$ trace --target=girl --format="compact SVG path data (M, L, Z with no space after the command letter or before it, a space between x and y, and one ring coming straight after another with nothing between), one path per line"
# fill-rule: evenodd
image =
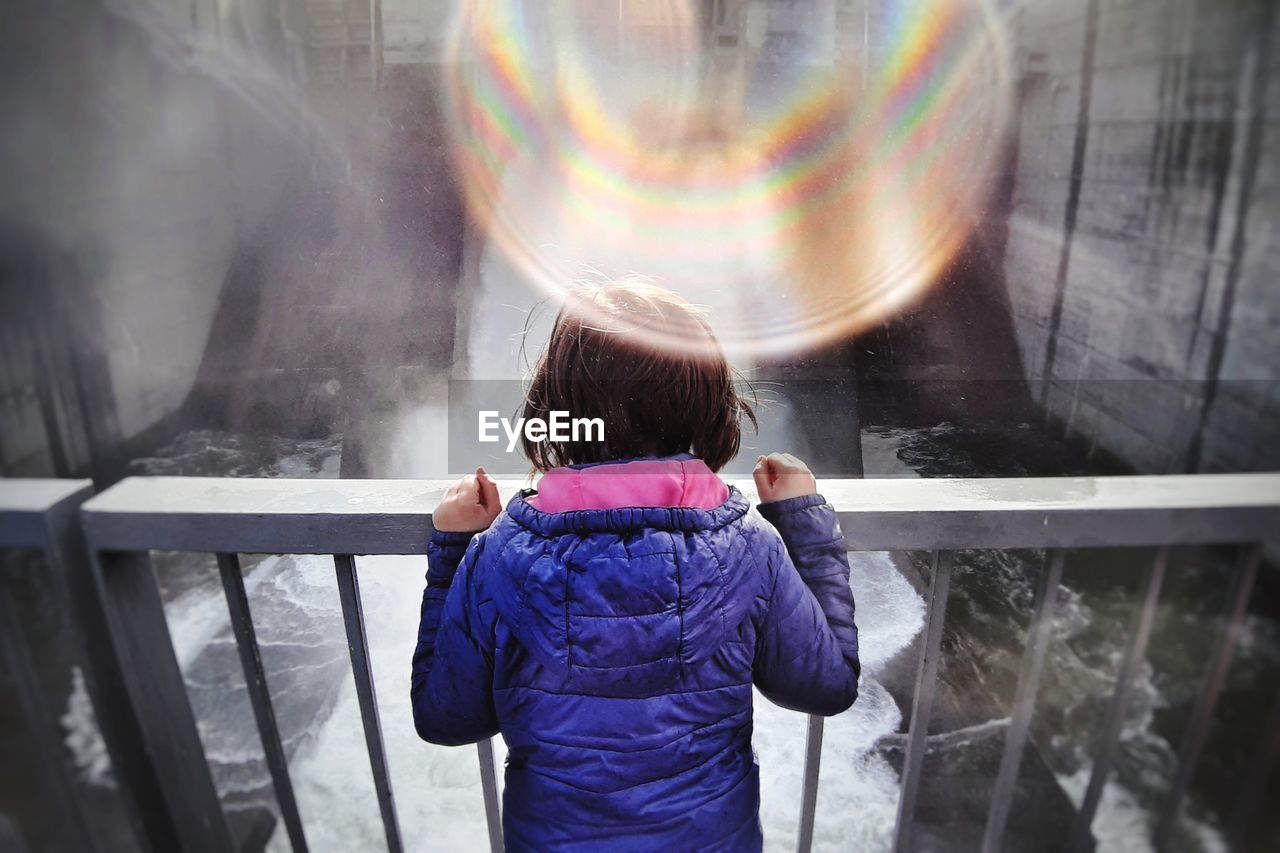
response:
M686 301L651 284L629 281L587 289L558 316L527 393L523 416L545 418L551 410L604 421L603 441L524 442L524 450L543 477L501 509L496 486L483 469L453 484L436 510L411 691L416 729L423 739L440 744L466 744L501 732L508 747L503 822L507 850L760 850L758 770L751 746L753 684L774 702L798 711L832 716L856 699L860 667L845 545L836 517L804 463L785 453L759 457L753 476L761 502L757 515L745 496L715 475L740 449L740 420L755 415L733 388L730 369L708 325ZM680 340L681 350L654 342Z

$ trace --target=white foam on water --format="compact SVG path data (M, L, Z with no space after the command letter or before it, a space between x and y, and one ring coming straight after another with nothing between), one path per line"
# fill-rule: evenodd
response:
M826 720L814 837L814 850L877 850L890 848L898 793L898 773L872 749L875 741L896 729L902 719L898 707L886 690L875 679L863 678L859 700L848 712ZM757 692L755 702L756 725L753 740L761 768L761 816L767 851L795 850L802 786L806 725L804 716L775 706Z
M166 620L177 660L184 673L214 638L228 630L230 616L219 585L213 582L193 587L165 605ZM247 596L254 597L260 584L275 577L293 566L294 561L308 558L288 556L269 556L244 577L244 584ZM210 555L208 571L212 582L217 576L214 558ZM325 558L311 557L310 561L319 561ZM296 599L305 604L307 597Z
M72 686L66 711L59 720L66 732L64 742L72 756L73 763L79 773L90 783L105 787L114 787L110 758L98 726L81 667L75 665L72 669Z
M850 583L855 599L857 624L859 632L859 655L863 668L864 677L873 676L883 666L907 647L923 627L925 611L924 601L896 566L892 556L886 552L857 552L849 554L851 573Z
M191 664L216 635L229 625L229 615L221 598L212 594L211 586L202 584L187 591L165 605L165 614L175 654L181 669L186 673Z
M1113 778L1105 783L1092 826L1097 853L1146 853L1155 849L1150 839L1154 828L1152 812L1144 807L1131 789ZM1202 820L1184 814L1177 820L1182 833L1180 849L1202 853L1223 853L1230 849L1221 831ZM1086 767L1071 775L1057 775L1058 782L1078 809L1082 801L1089 782L1090 768Z
M423 557L362 557L357 563L379 713L402 835L407 850L473 849L483 847L487 836L475 747L441 747L422 742L415 733L409 696L410 665L416 639L426 563ZM319 850L381 849L383 833L353 680L346 677L332 716L291 760L291 773L311 848ZM268 850L286 852L290 845L279 826ZM498 744L500 762L505 753Z
M1190 832L1194 840L1205 853L1226 853L1231 849L1225 837L1219 830L1202 821L1194 819L1188 819L1184 816L1182 820L1184 825Z
M1128 788L1114 780L1110 780L1104 786L1092 827L1097 853L1145 853L1154 849L1149 840L1148 815ZM1089 769L1085 768L1069 776L1058 776L1058 781L1077 808L1082 804L1089 779Z

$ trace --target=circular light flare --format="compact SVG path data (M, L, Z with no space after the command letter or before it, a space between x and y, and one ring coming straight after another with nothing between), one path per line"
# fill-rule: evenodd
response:
M515 0L462 0L452 32L447 82L451 137L460 179L471 215L519 271L546 294L562 299L585 266L618 274L642 272L709 310L709 320L732 355L767 356L801 351L856 334L891 317L927 292L964 244L983 212L1008 112L1008 53L1000 21L987 0L902 0L883 7L874 57L770 60L767 45L719 52L688 0L625 0L616 7L587 0L555 0L535 7ZM651 344L687 348L687 341L648 330Z

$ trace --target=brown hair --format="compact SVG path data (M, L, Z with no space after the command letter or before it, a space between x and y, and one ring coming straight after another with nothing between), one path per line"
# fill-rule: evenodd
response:
M714 470L724 467L740 450L741 418L756 426L755 412L734 387L732 371L710 327L696 308L679 296L638 276L618 281L577 286L556 318L548 343L534 368L523 406L523 417L546 419L551 411L566 411L571 418L600 418L604 426L603 441L532 441L522 432L522 449L538 472L565 465L690 452Z

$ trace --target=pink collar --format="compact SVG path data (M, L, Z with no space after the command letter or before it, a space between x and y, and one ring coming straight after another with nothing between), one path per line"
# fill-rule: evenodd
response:
M682 459L638 460L597 465L584 468L556 468L543 475L538 484L538 494L528 497L528 503L540 511L550 513L631 507L690 507L710 510L722 505L729 495L727 486L698 458Z

